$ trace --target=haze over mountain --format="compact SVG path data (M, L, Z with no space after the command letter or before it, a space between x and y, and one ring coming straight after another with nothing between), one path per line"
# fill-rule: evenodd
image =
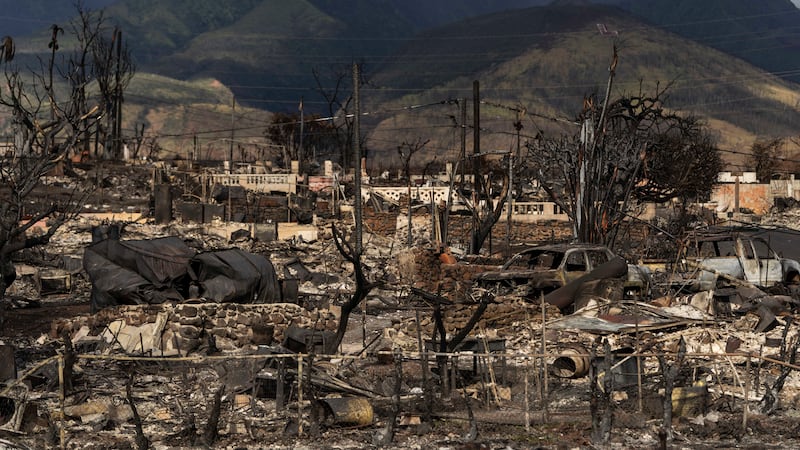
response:
M800 82L800 29L796 26L800 20L800 11L790 0L752 1L706 0L699 2L692 0L618 0L619 5L638 16L675 33L743 59L755 65L789 80Z
M616 9L596 5L577 8L569 6L552 6L481 16L423 33L397 54L393 61L374 76L374 89L365 94L366 99L376 98L384 110L393 111L375 127L374 144L400 139L410 140L423 129L444 148L453 148L452 142L459 142L451 116L459 117L456 106L437 103L447 99L471 96L472 79L480 80L482 97L485 102L481 119L482 139L491 148L509 149L516 145L514 108L525 108L523 139L556 128L574 132L569 120L580 110L584 97L594 93L603 94L614 42L620 48L614 94L651 93L668 85L668 108L706 117L726 149L744 149L758 136L796 135L800 121L800 96L798 86L766 73L740 60L668 32L645 25L635 17ZM411 111L403 110L409 105L430 105ZM598 23L604 24L605 34L598 31Z
M327 103L319 91L349 90L351 62L360 61L368 84L363 89L364 102L374 126L370 143L373 149L396 153L397 140L431 132L432 147L451 149L457 141L453 119L459 115L453 99L471 96L472 80L480 80L483 94L486 127L496 130L484 136L495 148L512 146L512 108L524 107L528 113L523 134L532 135L576 114L585 95L603 92L613 43L618 45L620 58L615 94L669 85L669 107L705 116L728 148L747 146L757 136L796 136L800 87L766 72L791 80L800 73L800 46L796 24L799 11L787 0L706 0L602 0L600 5L583 0L557 0L550 7L545 0L410 0L401 2L388 0L96 0L86 6L104 7L109 22L119 24L137 62L138 76L126 98L133 113L125 115L131 128L136 121L172 120L147 129L187 134L213 124L230 124L230 98L236 95L237 115L252 114L253 135L264 117L258 110L295 111L302 97L307 111L327 112ZM12 22L35 31L33 40L19 39L19 56L46 49L47 25L69 9L53 0L32 0L14 9L10 0L0 0L0 5L16 11ZM187 111L209 108L215 102L217 111L196 122ZM9 17L0 17L0 24L10 31ZM189 94L196 87L201 95ZM181 94L168 95L169 88Z

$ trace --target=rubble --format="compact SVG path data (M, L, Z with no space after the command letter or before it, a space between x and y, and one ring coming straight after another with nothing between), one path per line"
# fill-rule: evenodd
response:
M93 315L54 320L50 336L54 339L67 333L76 347L89 343L106 344L109 352L116 348L127 354L137 354L153 356L184 356L194 352L209 340L214 340L217 350L230 351L275 339L280 342L286 337L287 329L292 326L319 331L335 329L337 323L333 314L327 311L310 311L294 304L282 304L183 303L171 304L149 305L145 308L125 305L105 309ZM257 336L258 324L269 324L272 331L269 335Z
M625 295L626 268L643 264L613 259L606 268L581 274L541 297L518 285L500 291L479 283L481 273L496 271L509 257L496 254L469 256L430 239L424 226L415 227L414 246L406 247L405 215L385 211L369 214L362 264L370 276L383 281L350 316L341 346L327 352L339 326L340 308L356 289L353 266L336 251L328 220L315 219L311 224L271 227L269 232L236 223L173 221L162 225L132 222L96 234L101 221L85 215L63 227L44 255L29 255L8 295L21 304L6 311L0 354L8 369L0 376L0 441L31 448L128 448L148 441L152 448L317 446L321 442L342 448L373 448L377 444L399 448L507 448L600 446L594 438L605 436L610 447L658 447L668 429L680 446L757 446L767 442L791 447L800 443L795 421L800 404L800 382L797 287L788 279L768 286L702 265L705 289L664 289L632 298ZM683 283L699 270L680 273Z

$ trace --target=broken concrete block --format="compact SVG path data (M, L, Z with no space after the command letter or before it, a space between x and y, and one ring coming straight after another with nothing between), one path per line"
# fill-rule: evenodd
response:
M186 305L182 305L178 308L176 308L176 313L180 314L183 317L196 317L198 313L198 309L196 306Z
M35 278L37 290L40 295L65 294L70 292L72 287L72 275L68 271L60 269L50 269L40 271Z
M278 235L278 227L276 222L271 223L262 223L254 224L254 236L256 240L263 242L271 242L277 239Z
M215 219L220 220L225 217L225 209L224 205L208 204L204 204L203 211L203 223L212 223Z
M254 324L252 328L252 343L256 345L271 345L274 335L274 326L270 325L262 324Z
M80 418L83 423L96 423L102 417L107 418L116 423L125 423L133 417L132 410L128 404L115 405L107 401L91 400L84 403L65 407L64 412L66 416Z
M692 417L705 414L708 398L708 387L703 383L695 383L695 385L687 387L674 387L671 398L674 417Z
M203 318L198 316L193 316L195 317L180 317L178 322L182 325L189 325L197 327L201 326L203 322Z
M172 212L173 202L171 190L171 186L167 184L156 184L154 188L155 206L155 220L157 224L168 224L172 219Z
M183 202L178 204L178 211L181 217L182 223L190 222L201 223L203 220L203 204L199 203Z
M251 234L249 230L245 229L237 229L231 233L230 240L232 242L236 242L245 240L249 240L251 238Z

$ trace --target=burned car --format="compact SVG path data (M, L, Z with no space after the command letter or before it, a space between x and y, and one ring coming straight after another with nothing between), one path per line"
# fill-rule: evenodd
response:
M649 268L642 266L627 264L605 246L592 244L559 244L534 247L518 253L512 257L497 270L479 273L473 278L478 286L512 289L523 286L525 295L533 300L541 294L548 294L580 279L585 279L600 268L601 277L623 277L624 298L640 298L649 294L650 281Z
M781 284L793 284L800 283L800 263L792 259L780 257L764 239L735 231L691 233L685 241L685 252L676 270L669 270L672 274L668 282L673 286L679 286L687 290L702 291L714 289L721 279L728 284L737 280L762 288L766 288Z

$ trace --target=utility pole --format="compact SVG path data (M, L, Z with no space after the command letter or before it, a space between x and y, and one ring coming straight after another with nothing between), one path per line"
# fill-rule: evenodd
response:
M460 157L461 165L461 178L460 182L463 187L464 182L466 161L466 133L467 127L466 128L467 113L467 103L466 98L460 99L461 118L460 122L461 130L461 153Z
M507 199L507 213L506 236L506 241L507 255L509 258L512 254L511 247L512 218L513 184L513 168L514 154L509 151L508 181L509 185ZM517 110L517 120L514 124L517 139L516 146L516 156L519 161L520 159L520 134L522 127L520 116L520 110Z
M114 141L113 146L115 159L121 155L121 131L122 109L123 98L121 82L121 60L122 38L122 32L118 28L116 31L116 63L115 82L116 100L115 119Z
M480 102L479 81L475 80L473 83L473 120L474 124L473 137L473 153L475 156L473 159L473 172L475 179L473 180L474 186L474 190L480 194L481 188L481 160L479 155L480 153Z
M473 121L474 125L473 136L473 156L472 160L473 170L473 216L470 243L470 253L477 254L479 249L475 248L477 245L477 235L480 225L479 221L480 217L480 202L482 198L482 186L480 156L480 100L479 83L476 79L473 83Z
M235 95L232 98L231 123L230 142L228 160L228 173L231 174L233 173L233 152L235 133Z
M228 159L228 185L227 189L228 205L227 221L230 222L232 219L232 197L231 193L233 185L233 151L235 132L235 94L232 98L231 125L231 134Z
M355 253L359 258L362 252L362 230L363 226L362 221L361 173L360 123L360 110L359 69L358 64L353 62L353 81L354 103L353 142L354 164L355 171L354 176L355 189L354 200L355 228Z
M512 194L513 188L513 165L514 155L510 150L508 156L508 180L509 186L508 188L506 205L507 211L506 236L506 250L508 258L512 255L511 248L512 215L512 202L513 198ZM518 146L519 148L519 141Z
M300 119L299 143L298 158L298 171L301 176L304 172L304 165L303 163L305 154L304 147L304 115L303 98L301 97L299 105Z

